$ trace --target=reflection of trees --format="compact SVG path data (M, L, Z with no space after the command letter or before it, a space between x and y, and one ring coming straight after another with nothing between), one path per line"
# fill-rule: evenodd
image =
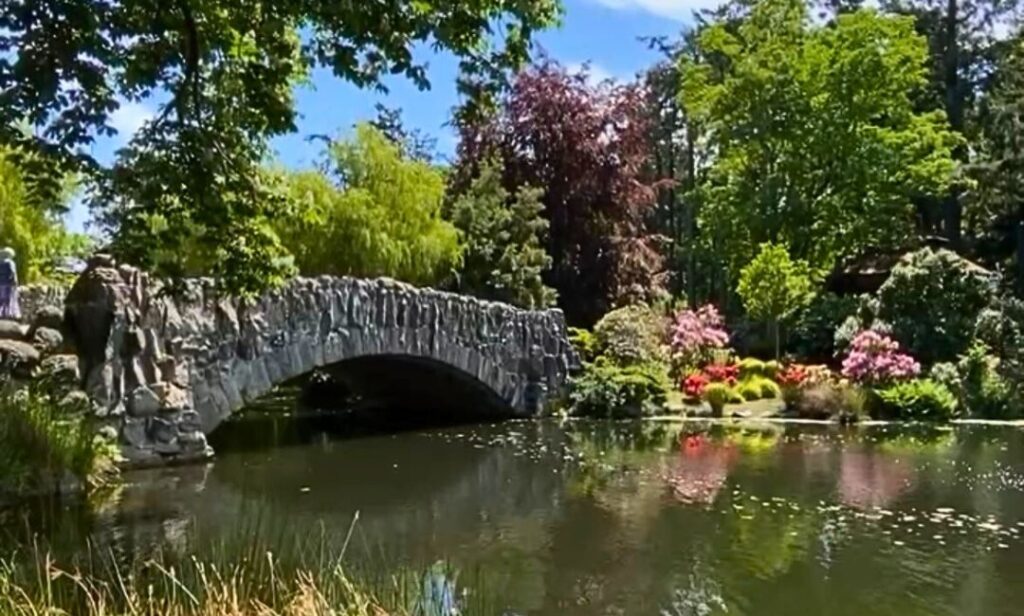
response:
M888 507L903 491L912 489L916 474L914 468L905 461L866 450L861 446L852 444L844 448L840 457L839 496L842 504L863 509L874 507Z
M684 437L680 442L680 448L664 477L675 499L687 504L712 504L725 483L731 468L737 460L739 452L732 443L718 444L699 434Z

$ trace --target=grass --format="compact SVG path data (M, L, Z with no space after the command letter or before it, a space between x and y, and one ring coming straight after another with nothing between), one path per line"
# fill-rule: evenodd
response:
M94 489L109 485L116 476L117 446L98 435L86 409L62 406L43 384L35 382L21 388L6 382L0 386L0 497L58 491L70 488Z
M31 538L19 542L20 548L0 560L0 615L9 616L445 616L495 613L486 603L487 596L462 590L457 570L441 562L425 568L397 568L364 562L362 567L346 567L346 555L358 518L357 514L346 534L308 533L299 538L271 527L260 517L243 516L235 531L212 542L158 551L142 560L113 549L102 551L89 547L61 555Z

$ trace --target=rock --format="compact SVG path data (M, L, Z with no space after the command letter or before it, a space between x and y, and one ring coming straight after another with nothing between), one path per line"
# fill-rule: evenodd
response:
M181 413L178 422L179 429L182 433L199 432L201 433L201 420L200 415L195 411L189 410Z
M751 412L746 409L741 409L732 412L731 415L732 418L742 419L751 418Z
M0 321L0 339L24 341L27 337L28 327L17 321L4 319Z
M158 382L150 386L152 390L159 400L159 409L163 412L170 412L184 410L189 406L189 401L187 392L181 388L171 383L163 382Z
M112 268L116 267L116 262L112 255L105 253L96 253L87 260L87 268Z
M122 442L133 448L140 449L145 448L148 443L145 420L140 419L126 418L121 428L121 438Z
M66 395L80 387L80 377L77 357L73 355L62 354L49 356L42 360L34 372L34 377L49 388L56 394L61 396Z
M48 353L60 349L63 344L63 335L57 330L46 327L43 327L36 330L32 337L32 344L42 353Z
M148 417L156 414L160 407L161 403L160 399L153 390L143 385L139 385L129 394L127 407L130 414L135 417Z
M33 336L38 329L45 328L55 330L59 332L63 330L64 313L62 308L55 306L42 306L36 312L29 330L29 336Z
M168 444L174 442L178 435L178 429L174 422L158 417L149 419L149 437L156 443Z
M0 339L0 374L6 374L18 378L29 378L40 359L40 352L27 343L13 340Z

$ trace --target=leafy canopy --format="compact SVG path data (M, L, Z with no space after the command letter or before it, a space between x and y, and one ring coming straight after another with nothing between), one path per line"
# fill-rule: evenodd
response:
M292 209L273 224L285 248L293 254L299 271L306 275L348 275L364 277L388 276L417 284L432 285L447 279L459 262L460 251L456 229L440 216L445 183L442 174L425 162L403 158L400 147L369 124L358 125L351 139L330 142L324 161L325 170L337 179L336 185L325 172L315 171L282 174Z
M429 41L438 50L450 51L461 59L466 93L481 95L499 81L504 70L526 61L533 32L559 18L558 0L513 0L381 2L171 0L69 0L58 2L0 0L0 142L17 143L48 153L69 168L86 170L101 184L94 203L120 254L167 274L183 272L187 246L199 246L231 290L252 294L292 273L292 264L272 232L271 220L285 208L287 194L260 172L270 138L295 130L293 88L316 66L328 66L335 75L365 87L381 87L381 76L399 72L426 88L425 68L413 59L412 47ZM113 169L104 171L85 151L97 134L113 134L109 119L122 101L139 101L154 94L168 97L158 113L120 155ZM34 129L28 137L13 127L25 118Z
M797 257L808 259L816 269L832 268L836 261L874 246L900 245L912 232L912 198L925 194L937 194L948 185L954 166L950 151L959 141L948 129L942 112L918 113L912 95L926 84L926 46L910 18L881 15L868 9L840 15L831 26L812 25L802 0L773 0L756 2L741 19L711 23L698 34L696 59L682 59L682 101L695 120L706 126L713 155L707 181L699 190L702 207L698 221L705 239L724 253L728 271L736 272L764 241L785 242Z
M772 325L776 348L776 356L779 352L779 340L778 323L807 305L814 298L813 285L810 269L806 261L791 259L787 245L766 242L762 244L758 253L753 260L742 269L737 290L748 313L754 318L766 320Z

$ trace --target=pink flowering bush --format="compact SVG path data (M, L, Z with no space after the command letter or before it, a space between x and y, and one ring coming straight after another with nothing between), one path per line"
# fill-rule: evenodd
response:
M669 339L674 363L681 366L698 367L707 357L711 349L722 348L728 344L729 336L724 327L724 320L713 305L707 304L696 310L683 310L676 314L671 325Z
M863 330L856 335L852 342L850 350L842 365L842 375L857 383L876 384L908 379L917 375L920 371L920 364L907 354L900 352L899 344L887 336L872 330Z

